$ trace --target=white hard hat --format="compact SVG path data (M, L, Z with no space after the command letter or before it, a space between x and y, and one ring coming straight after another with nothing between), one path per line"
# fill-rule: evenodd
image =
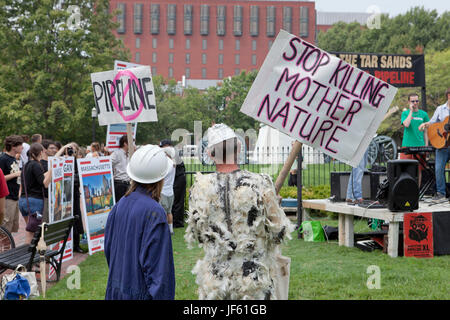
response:
M170 146L166 147L163 147L162 150L172 159L174 159L175 155L175 153L176 153L174 148Z
M167 157L163 149L155 145L146 145L139 148L132 156L127 167L127 175L133 180L140 183L148 184L157 182L161 180L166 176L173 165L173 161Z
M237 137L233 130L225 124L221 123L220 124L216 124L209 128L206 133L207 147L209 149L213 146L223 141Z

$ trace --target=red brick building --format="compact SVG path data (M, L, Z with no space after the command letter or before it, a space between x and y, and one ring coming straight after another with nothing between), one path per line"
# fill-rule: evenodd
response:
M116 32L117 36L123 39L125 45L132 52L132 62L151 66L153 74L159 74L167 78L173 78L179 81L184 76L188 79L220 79L237 74L244 70L248 71L259 69L280 29L284 29L314 44L316 37L316 18L315 3L311 1L271 1L261 0L257 1L211 0L157 0L153 1L143 0L110 0L110 8L122 10L116 17L120 25Z

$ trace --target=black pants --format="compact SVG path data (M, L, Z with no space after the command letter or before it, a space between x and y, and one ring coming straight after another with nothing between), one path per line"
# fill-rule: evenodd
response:
M186 183L185 168L183 163L176 166L176 173L173 186L174 194L174 202L172 207L173 221L173 226L176 228L180 227L184 227L185 202L186 188Z
M115 202L118 203L120 199L124 196L128 189L130 185L128 182L126 182L119 180L114 180L114 188L115 198Z
M74 187L73 204L73 215L78 217L77 218L73 227L73 248L75 249L79 248L80 242L80 237L84 232L83 224L81 215L80 204L80 196L79 187Z

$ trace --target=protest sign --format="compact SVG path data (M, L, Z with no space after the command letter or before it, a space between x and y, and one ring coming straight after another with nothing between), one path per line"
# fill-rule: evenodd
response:
M51 183L49 188L49 222L54 222L58 221L62 219L63 207L63 186L64 172L63 170L64 162L63 158L53 157L49 157L49 168L51 165L52 171L52 178Z
M114 70L122 70L126 69L140 67L144 65L142 65L133 63L117 60L115 60L114 63Z
M86 223L86 231L88 239L89 255L103 250L104 246L104 232L108 215L115 203L111 157L106 157L77 159L80 182L82 193L82 200L84 220Z
M404 257L432 258L434 254L433 249L433 231L432 213L404 213Z
M395 95L397 89L388 84L293 35L281 30L271 48L241 108L242 112L287 134L300 142L321 150L332 157L355 167L360 161L381 122Z
M49 168L51 165L52 171L52 179L48 189L49 189L49 222L55 222L73 215L73 191L74 157L67 157L63 158L53 157L49 157ZM73 234L72 230L70 235L69 235L63 255L62 263L73 259ZM50 250L58 250L63 245L63 241L50 246ZM56 270L50 265L48 277L52 277ZM58 255L55 259L59 259Z
M96 73L91 74L91 78L95 102L98 113L99 124L103 125L119 123L142 122L146 122L157 121L156 105L153 82L149 65L135 68L120 70L114 70Z
M112 124L107 126L107 131L106 146L111 150L118 149L119 147L119 141L122 136L127 134L127 124ZM132 123L133 138L135 141L136 137L137 123Z

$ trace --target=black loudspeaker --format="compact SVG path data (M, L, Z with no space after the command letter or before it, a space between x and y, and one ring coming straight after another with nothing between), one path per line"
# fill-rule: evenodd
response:
M391 211L410 211L418 209L419 205L419 198L418 175L418 160L389 160L387 166L387 177L389 185L388 194L388 209Z
M331 196L333 199L333 201L345 201L346 197L348 182L349 182L350 172L330 172L330 176ZM369 172L365 171L363 177L362 185L362 189L363 199L376 200L377 189L380 182L385 178L386 174L385 172L380 173L376 172Z

